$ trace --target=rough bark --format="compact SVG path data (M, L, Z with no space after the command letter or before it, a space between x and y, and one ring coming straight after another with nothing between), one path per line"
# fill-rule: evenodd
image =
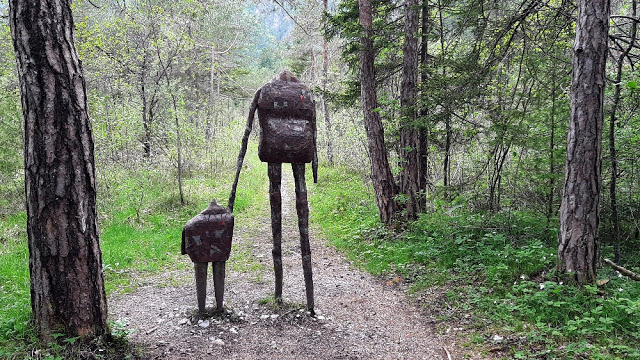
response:
M371 178L380 219L383 223L389 223L397 210L395 198L397 194L397 187L394 181L390 168L384 140L384 129L378 112L374 110L378 107L375 79L372 22L372 8L370 0L359 0L359 18L362 29L360 59L361 93L361 100L364 116L364 123L368 141L369 154L371 163Z
M403 116L403 122L400 135L402 169L400 185L400 192L407 196L405 207L408 219L416 219L419 212L424 211L423 200L420 194L420 180L422 176L420 129L417 123L417 110L416 106L418 73L417 69L418 59L418 43L417 32L419 20L419 12L418 0L405 0L405 37L403 47L403 66L401 92L400 98Z
M571 111L568 136L564 188L560 216L560 224L558 258L558 272L568 280L580 284L594 283L596 279L596 270L599 242L599 206L601 187L601 165L603 114L603 107L610 4L610 0L579 0L578 5L578 16L573 54L573 64L571 94Z
M108 335L106 301L96 217L96 188L92 131L88 113L85 81L73 39L73 23L70 1L62 0L43 1L39 0L30 1L10 0L10 22L18 66L25 132L25 180L31 299L35 327L42 341L50 341L54 332L85 338Z

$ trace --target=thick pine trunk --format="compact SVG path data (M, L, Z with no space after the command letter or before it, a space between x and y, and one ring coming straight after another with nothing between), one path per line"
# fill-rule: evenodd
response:
M558 272L577 284L593 283L596 279L596 268L599 246L599 204L601 188L601 165L603 114L603 104L605 84L605 71L609 22L610 0L579 0L578 5L578 17L574 47L571 95L571 111L567 144L565 178L560 216L560 223L558 261Z
M18 66L25 130L25 181L31 289L31 302L36 330L43 341L50 341L52 332L61 332L71 336L92 337L108 334L106 303L96 217L96 188L92 132L88 114L85 82L73 38L73 24L70 1L60 0L43 1L39 0L30 1L10 0L10 22Z
M419 212L424 210L424 201L420 195L421 173L422 167L420 130L417 121L417 110L416 106L417 88L418 41L417 32L419 19L418 12L418 0L405 0L405 38L403 48L403 66L401 92L401 104L403 115L403 122L400 136L402 169L400 185L400 192L407 196L406 205L408 219L416 219Z
M383 223L389 223L397 210L395 199L397 191L393 176L390 170L384 139L384 132L379 113L375 110L378 106L375 80L372 23L372 8L370 0L359 0L359 18L363 31L361 38L360 69L361 77L361 100L363 109L365 129L367 135L371 165L371 177L380 219Z

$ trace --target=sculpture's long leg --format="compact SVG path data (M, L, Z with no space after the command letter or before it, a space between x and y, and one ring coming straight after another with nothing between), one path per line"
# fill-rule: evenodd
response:
M275 299L278 303L282 303L282 287L283 281L282 258L282 220L281 187L281 163L268 163L268 174L270 182L270 194L271 216L271 220L273 240L273 246L272 253L274 265L275 281L275 291L274 295Z
M216 311L219 312L223 311L224 286L225 284L225 261L219 261L217 262L213 262L213 275L214 285L216 304Z
M306 292L307 307L314 315L314 299L312 274L311 253L309 238L309 226L308 221L309 211L307 197L307 192L305 178L305 163L300 164L294 163L292 166L295 181L296 203L296 208L298 216L298 223L300 234L300 240L302 261Z
M207 271L208 263L204 262L195 262L194 265L195 270L196 286L198 309L200 313L205 313L207 281Z

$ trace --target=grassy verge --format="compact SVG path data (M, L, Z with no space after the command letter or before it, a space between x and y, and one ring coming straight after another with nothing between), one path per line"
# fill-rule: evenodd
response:
M186 205L180 205L175 178L153 170L141 170L131 172L115 169L104 170L100 177L98 200L101 232L100 236L106 289L108 294L132 291L152 276L161 274L164 281L171 285L174 270L193 266L187 256L180 255L181 229L187 221L206 207L212 198L216 198L221 205L226 206L235 170L230 168L223 173L212 176L204 173L194 174L184 180ZM0 358L29 358L31 352L39 347L30 325L30 303L26 216L24 212L3 215L0 219L0 303ZM238 222L252 222L264 208L268 197L264 196L268 184L266 166L257 159L255 145L246 160L237 195L234 212ZM257 270L262 266L242 249L234 248L230 264L232 271ZM42 351L42 358L56 359L66 349L53 347ZM117 334L117 324L111 324Z
M418 299L445 324L456 324L468 335L469 345L489 356L489 350L496 357L527 359L640 359L640 284L618 276L604 268L600 272L605 284L599 286L587 286L580 289L554 282L553 270L556 259L556 232L546 228L544 219L529 212L473 213L466 211L463 201L440 205L434 213L424 215L400 234L392 233L378 224L375 204L369 191L358 176L341 169L320 169L321 182L313 188L311 202L313 206L312 221L321 227L330 244L342 249L349 258L373 274L400 277L410 284ZM421 296L429 288L430 297ZM549 229L556 229L557 225L552 223Z

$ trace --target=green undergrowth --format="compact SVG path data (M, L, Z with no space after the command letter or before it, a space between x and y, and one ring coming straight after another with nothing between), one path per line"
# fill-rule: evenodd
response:
M214 197L220 205L226 206L235 170L230 166L214 176L205 171L188 173L183 180L186 205L181 206L175 176L149 169L130 171L114 168L98 170L98 206L100 237L106 290L107 294L130 292L153 276L159 275L164 281L171 282L172 270L182 270L193 267L187 256L180 254L181 231L186 222L206 207ZM10 214L0 214L0 346L0 358L29 358L28 353L37 347L37 341L30 326L30 301L26 217L23 211ZM234 210L236 222L250 223L259 217L268 199L267 192L268 186L266 166L257 159L255 145L251 145L241 177ZM230 271L258 271L261 266L246 249L234 248L229 264ZM56 359L58 351L47 349L52 357L40 356L44 358Z
M321 228L329 243L344 251L348 258L371 273L385 277L401 278L430 313L436 316L444 330L455 324L469 335L469 345L480 351L493 350L493 354L506 358L539 359L640 359L640 283L621 277L605 268L600 270L601 285L579 288L556 282L553 271L556 261L557 223L548 226L544 218L533 213L520 211L486 212L472 212L466 209L464 199L437 203L434 210L398 231L391 231L379 224L373 196L359 176L342 169L320 168L320 181L311 194L312 221Z

